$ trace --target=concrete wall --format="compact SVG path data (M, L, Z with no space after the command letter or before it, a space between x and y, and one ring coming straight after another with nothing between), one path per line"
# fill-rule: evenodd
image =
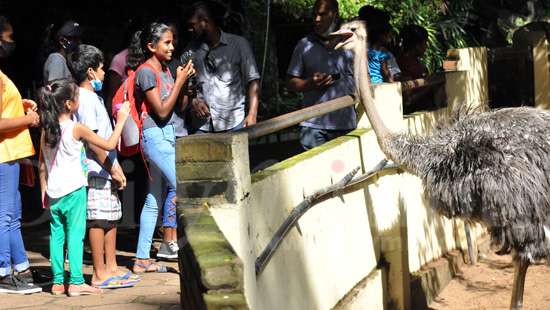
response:
M458 60L457 67L457 71L446 73L446 90L448 103L448 107L451 109L457 105L466 106L474 108L480 106L487 105L489 100L488 91L487 58L487 49L484 47L479 47L475 48L465 48L449 50L447 56Z
M250 231L250 255L243 262L245 270L245 292L251 309L332 309L352 290L358 295L370 296L382 305L392 304L396 309L407 309L409 304L410 273L420 270L421 266L454 249L467 250L462 221L447 219L437 214L428 207L423 199L420 179L407 173L388 172L361 189L317 205L299 221L300 231L293 229L277 251L262 274L255 278L253 272L253 261L261 252L290 211L316 189L325 187L339 180L348 172L358 165L364 171L370 169L382 158L372 131L357 130L351 134L323 146L319 152L300 155L291 162L280 163L253 177L247 226ZM370 285L358 289L354 287L377 270L386 274L387 284L382 286L382 277L371 278ZM380 308L365 308L365 298L350 299L346 306L350 309L384 309ZM389 268L381 271L376 267L382 258L389 263ZM334 167L341 167L342 171L335 171Z
M400 170L385 171L364 184L315 206L302 217L281 244L262 273L255 275L255 261L292 209L314 192L337 182L357 166L361 174L373 168L384 156L379 149L373 132L364 116L360 116L360 128L343 137L274 165L251 176L248 172L247 139L242 135L209 135L178 141L178 213L181 223L192 222L180 228L192 244L185 257L197 256L197 266L181 260L182 268L199 268L203 275L192 289L203 287L206 307L210 309L223 309L222 296L226 288L234 297L233 308L272 309L411 309L411 279L427 264L456 249L465 252L466 246L463 222L444 218L432 211L424 200L420 179ZM454 50L460 59L458 71L448 74L447 97L452 104L481 105L487 103L486 51L481 48ZM437 120L448 115L450 108L428 113L420 113L403 118L401 106L400 88L399 84L384 84L374 88L375 102L383 117L396 129L406 129L412 134L427 134ZM484 233L482 226L473 227L474 243ZM214 270L222 270L227 277L208 277ZM221 184L228 189L224 192L217 191ZM195 184L202 185L202 198ZM242 295L246 300L246 306L242 302Z
M550 109L550 48L545 31L533 31L531 32L525 31L514 35L514 46L524 47L531 46L533 55L534 87L534 92L535 106L546 109Z

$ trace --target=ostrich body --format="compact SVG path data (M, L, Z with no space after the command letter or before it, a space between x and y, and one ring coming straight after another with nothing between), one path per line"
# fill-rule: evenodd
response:
M515 268L514 284L510 309L522 309L523 289L526 271L530 263L550 258L550 112L532 108L510 108L465 116L451 125L434 131L429 136L414 136L404 133L390 131L379 116L371 96L367 73L366 52L366 29L362 22L354 21L344 25L333 36L341 41L336 47L354 50L354 68L358 96L364 107L381 149L385 155L408 171L420 177L431 206L443 215L483 223L488 227L493 245L499 246L498 255L513 253Z

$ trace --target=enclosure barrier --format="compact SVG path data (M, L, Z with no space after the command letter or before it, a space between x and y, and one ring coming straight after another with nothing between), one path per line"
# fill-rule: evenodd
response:
M359 128L342 137L252 174L249 169L248 140L272 133L310 118L354 104L352 97L344 97L261 123L233 134L191 136L177 141L178 210L182 296L182 308L190 309L423 309L450 279L467 248L463 221L447 219L435 213L423 199L421 182L417 177L399 170L385 171L354 189L325 200L304 214L287 234L260 273L256 274L255 262L293 208L318 190L336 183L357 167L365 174L384 158L361 107L357 107L359 119ZM398 83L380 85L373 88L374 100L382 117L397 130L405 129L412 134L426 134L437 120L448 115L455 105L479 106L488 103L487 67L487 53L485 48L469 48L451 51L457 69L445 74L445 88L449 107L434 111L403 116L401 99L402 85ZM476 252L484 232L481 226L471 228L473 248Z

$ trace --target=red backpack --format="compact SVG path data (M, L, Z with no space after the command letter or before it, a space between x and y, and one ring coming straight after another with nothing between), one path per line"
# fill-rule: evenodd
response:
M116 123L117 112L125 101L130 101L130 114L124 126L120 141L117 148L118 153L124 156L131 156L141 152L142 114L150 112L144 97L142 102L136 102L135 93L135 84L136 72L145 67L152 69L156 76L157 80L157 89L160 88L161 82L161 78L157 71L150 65L146 63L142 63L135 71L129 70L127 78L117 90L112 100L112 113L113 119ZM138 110L138 104L139 106L139 113Z

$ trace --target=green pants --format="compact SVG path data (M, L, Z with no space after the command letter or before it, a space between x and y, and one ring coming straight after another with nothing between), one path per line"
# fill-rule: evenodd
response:
M82 187L58 199L50 199L50 206L51 217L50 226L50 255L52 270L54 284L64 284L64 248L65 240L67 240L68 255L70 275L70 284L84 284L84 279L82 270L83 252L83 241L85 236L86 226L86 208L87 204L86 187Z

